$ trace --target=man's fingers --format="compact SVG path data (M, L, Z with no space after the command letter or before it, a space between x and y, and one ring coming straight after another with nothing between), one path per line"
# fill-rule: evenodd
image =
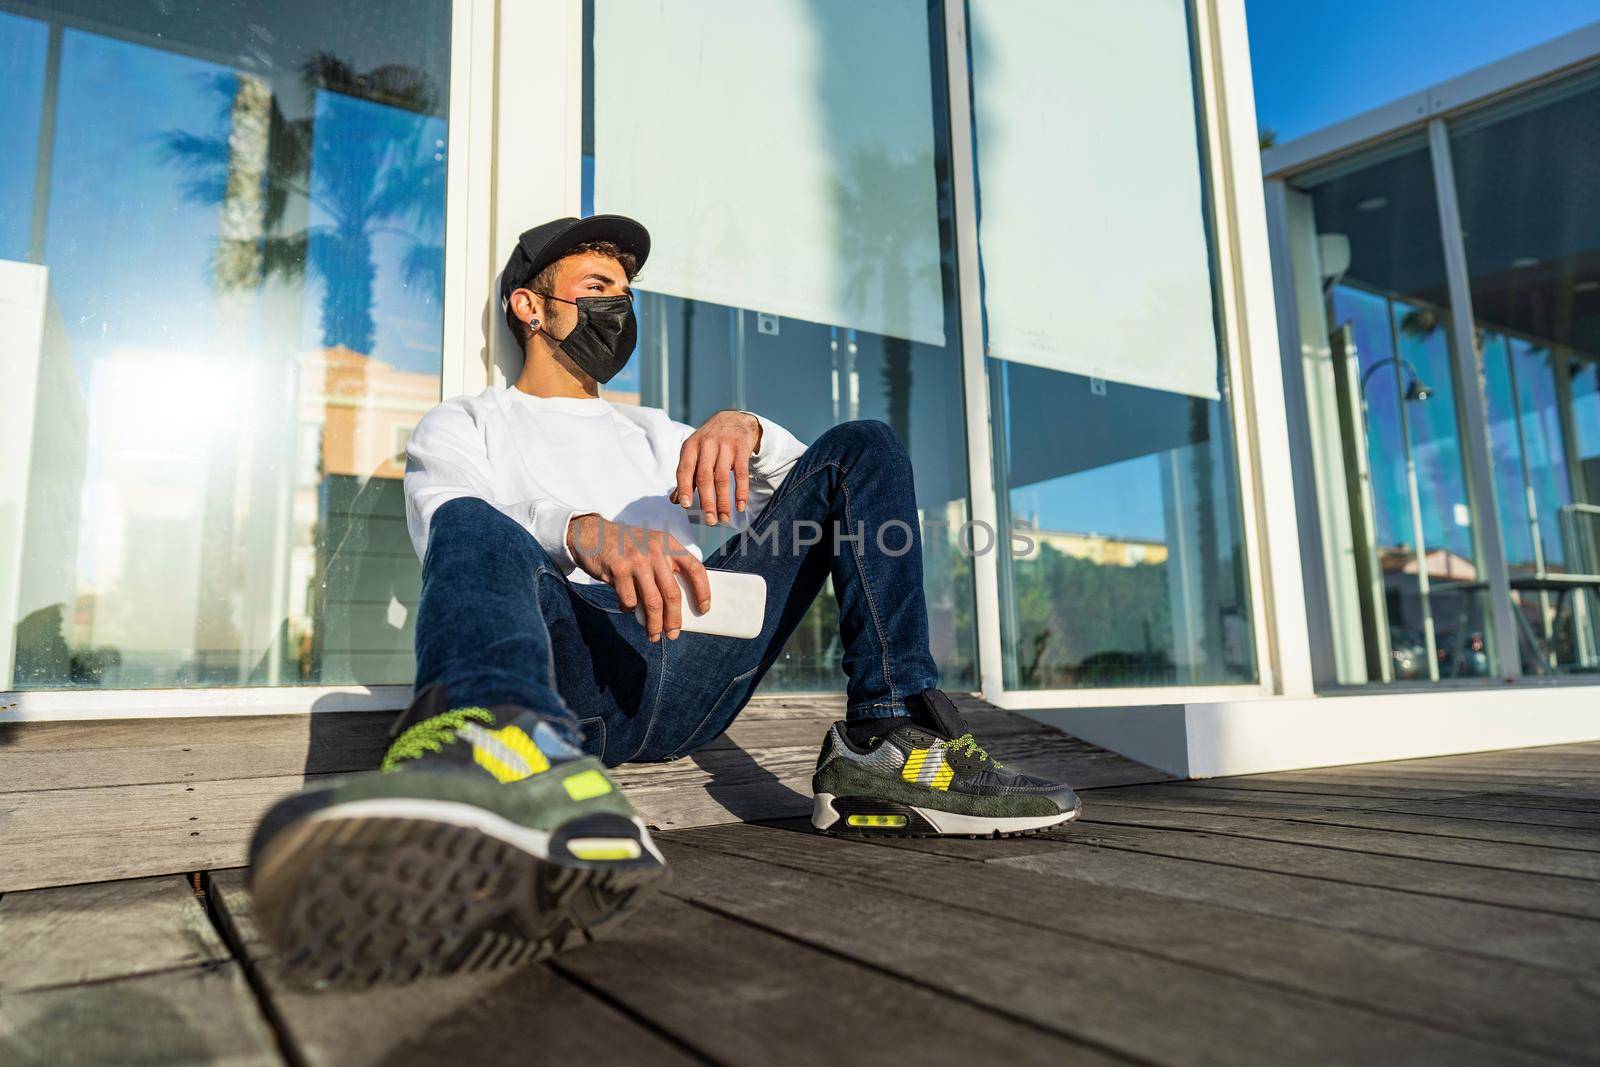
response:
M735 450L731 443L725 441L718 450L715 468L715 474L717 501L716 502L720 520L724 522L730 521L733 510L733 491L729 475L734 465Z
M707 525L715 525L717 519L716 462L716 453L713 449L701 448L699 455L699 461L696 473L700 503L704 516L704 520Z
M652 556L652 570L663 601L663 628L668 638L676 639L682 627L682 595L680 587L674 575L672 563L668 556L663 554Z
M630 571L613 568L610 581L618 596L619 604L625 609L631 611L636 607L638 602L634 582Z
M699 442L692 438L683 445L677 470L677 494L674 501L687 510L692 506L693 482L698 465L699 451Z
M749 495L749 463L751 452L747 447L741 447L735 453L733 463L734 487L734 503L737 510L741 512L746 511Z
M696 602L696 610L702 614L709 610L711 605L711 591L708 577L703 563L691 554L683 551L682 555L674 557L678 571L687 579L691 594Z
M659 640L663 629L663 615L664 603L654 571L649 568L642 568L635 574L635 580L646 614L646 628L649 639L653 642Z

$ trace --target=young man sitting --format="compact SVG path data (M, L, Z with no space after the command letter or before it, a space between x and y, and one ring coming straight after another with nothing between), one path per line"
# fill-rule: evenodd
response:
M359 985L539 959L609 931L666 873L647 828L605 772L620 763L677 759L706 745L727 730L830 575L839 607L847 715L825 734L814 780L816 827L833 832L987 835L1033 831L1075 819L1081 807L1070 787L1010 772L989 758L939 684L929 649L918 518L907 451L885 423L861 420L832 427L807 448L776 423L749 412L722 410L694 429L655 409L613 405L597 392L630 358L637 337L630 284L650 251L646 229L623 216L558 219L524 232L501 277L502 306L526 359L515 384L441 402L409 438L404 485L410 531L424 568L416 626L416 700L400 718L381 769L283 800L263 818L252 847L252 883L260 922L292 967L309 979ZM686 594L701 613L710 606L709 568L761 575L768 594L758 637L743 639L683 630ZM731 527L731 537L703 563L690 531L694 522Z

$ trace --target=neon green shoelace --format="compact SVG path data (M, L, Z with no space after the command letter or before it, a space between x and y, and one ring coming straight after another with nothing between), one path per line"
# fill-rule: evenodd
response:
M1003 766L999 761L993 760L987 753L976 741L973 734L968 732L955 739L945 741L943 745L946 749L969 757L976 756L980 762L987 761L993 763L995 767Z
M380 766L382 772L395 771L402 762L441 751L444 745L454 742L458 731L471 720L491 727L495 721L493 714L483 707L469 707L453 710L417 723L405 730L391 745Z

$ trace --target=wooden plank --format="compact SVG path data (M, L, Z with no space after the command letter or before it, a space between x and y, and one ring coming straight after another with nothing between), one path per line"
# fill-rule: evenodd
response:
M1420 800L1310 793L1278 793L1260 790L1213 788L1202 790L1194 788L1195 782L1175 785L1145 785L1098 791L1094 795L1096 802L1110 801L1143 804L1148 800L1180 800L1186 803L1228 805L1214 810L1233 810L1232 805L1258 805L1286 810L1298 808L1327 812L1382 812L1422 816L1443 823L1458 819L1472 824L1505 823L1519 827L1554 827L1578 830L1600 830L1600 813L1549 811L1534 807L1484 802L1477 799L1442 799ZM1566 837L1527 841L1570 847L1592 847L1593 837ZM1499 832L1489 827L1474 825L1470 836Z
M904 893L840 880L723 853L672 845L667 842L676 877L666 892L915 981L926 981L984 1006L1131 1057L1173 1064L1216 1063L1223 1048L1229 1063L1314 1061L1458 1062L1462 1059L1533 1062L1520 1052L1319 998L1012 920L925 900L909 908Z
M826 878L884 886L917 901L928 900L1029 923L1338 1000L1493 1041L1563 1056L1590 1056L1600 1047L1600 1013L1593 1012L1593 997L1567 975L1447 948L1431 947L1170 897L1139 889L1102 886L1061 871L999 875L997 865L983 867L944 857L765 827L718 827L669 835L669 842L756 859Z
M1481 768L1496 771L1564 771L1590 775L1600 770L1600 749L1579 752L1561 753L1542 748L1491 751L1415 759L1378 761L1353 765L1401 773L1417 770L1465 770Z
M1587 803L1600 801L1600 791L1585 783L1578 783L1556 776L1515 780L1506 778L1454 777L1441 774L1374 776L1358 774L1359 768L1344 767L1336 770L1286 772L1239 778L1219 778L1197 783L1228 788L1259 788L1279 791L1296 789L1331 793L1330 786L1339 786L1338 792L1354 791L1355 795L1384 795L1420 799L1435 797L1462 797L1486 793L1570 797Z
M300 989L285 980L282 969L257 930L242 871L212 872L207 883L221 918L265 992L266 1001L285 1039L293 1045L296 1062L318 1067L455 1063L478 1065L576 1062L684 1065L699 1061L545 966L358 991Z
M904 980L892 978L833 955L670 898L658 897L645 906L618 938L561 956L556 966L718 1063L812 1065L829 1062L940 1064L1113 1064L1121 1061L1059 1035Z
M1547 795L1530 790L1517 793L1487 793L1476 795L1471 799L1481 802L1540 811L1557 811L1590 814L1600 814L1600 799L1574 797L1566 795Z
M1045 873L1061 874L1117 888L1141 888L1167 895L1440 947L1454 948L1589 975L1600 973L1600 925L1592 920L1451 896L1434 896L1418 889L1369 884L1346 877L1335 863L1298 863L1280 853L1323 852L1318 861L1337 860L1341 854L1291 845L1263 845L1269 856L1232 850L1233 841L1201 835L1101 825L1087 828L1079 838L1060 838L1060 848L994 859L989 862Z
M1248 776L1190 780L1182 784L1199 789L1251 790L1276 793L1306 793L1321 796L1335 796L1425 800L1471 798L1483 793L1483 789L1461 789L1353 782L1335 777L1316 780L1300 777L1308 772L1281 772Z
M1600 810L1593 812L1569 811L1561 809L1550 810L1539 806L1492 802L1492 798L1485 796L1481 800L1414 802L1399 801L1390 803L1385 810L1426 815L1436 818L1459 818L1482 822L1501 822L1532 826L1566 827L1591 831L1600 830Z
M1600 775L1585 772L1442 766L1433 767L1353 765L1282 773L1284 777L1309 782L1340 780L1345 782L1399 785L1424 788L1522 791L1532 786L1552 795L1571 793L1591 798L1600 794Z
M229 1067L261 1067L285 1063L236 962L229 961L204 967L154 973L77 986L57 987L7 994L0 1006L0 1062L10 1067L124 1067L129 1064L225 1064Z
M103 880L234 866L244 863L254 824L270 804L300 787L300 777L283 777L49 791L0 795L0 892L64 883Z
M165 877L91 885L76 885L0 895L0 996L6 997L29 990L116 978L219 962L231 958L185 878L179 877Z
M1516 850L1522 858L1534 851L1530 847L1292 823L1273 824L1268 820L1129 808L1113 814L1113 805L1104 812L1086 811L1084 831L1098 839L1116 841L1123 831L1164 834L1159 847L1173 854L1340 881L1600 919L1600 890L1587 877L1550 875L1488 866L1495 855ZM1593 854L1541 849L1593 863ZM1526 858L1508 862L1530 863Z
M393 712L354 712L279 716L229 716L0 724L0 793L100 786L145 784L340 772L376 767L386 749Z
M1168 797L1148 796L1125 800L1095 796L1090 820L1148 825L1180 825L1164 821L1142 822L1138 812L1162 812L1166 818L1182 813L1213 818L1195 819L1191 828L1321 844L1337 839L1337 847L1382 853L1589 878L1600 877L1600 833L1588 830L1544 827L1373 810L1330 810L1324 806L1288 803L1250 803L1228 798L1209 800L1202 793L1199 800L1186 795ZM1286 826L1331 826L1327 831L1291 831ZM1255 833L1233 819L1254 820L1262 824ZM1417 837L1446 839L1442 841L1416 841Z

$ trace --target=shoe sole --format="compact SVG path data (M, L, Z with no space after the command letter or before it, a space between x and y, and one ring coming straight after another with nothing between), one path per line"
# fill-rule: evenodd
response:
M403 983L426 977L497 970L536 962L610 934L667 876L665 865L643 825L638 823L640 855L617 862L557 861L548 856L549 834L521 827L464 803L394 799L357 801L322 809L284 827L264 849L250 876L258 924L276 949L288 980L302 986L356 988Z
M1081 800L1072 811L1045 816L1009 817L972 816L864 797L841 797L819 792L815 797L812 823L820 831L841 836L860 836L1003 838L1034 834L1075 821L1082 813Z

